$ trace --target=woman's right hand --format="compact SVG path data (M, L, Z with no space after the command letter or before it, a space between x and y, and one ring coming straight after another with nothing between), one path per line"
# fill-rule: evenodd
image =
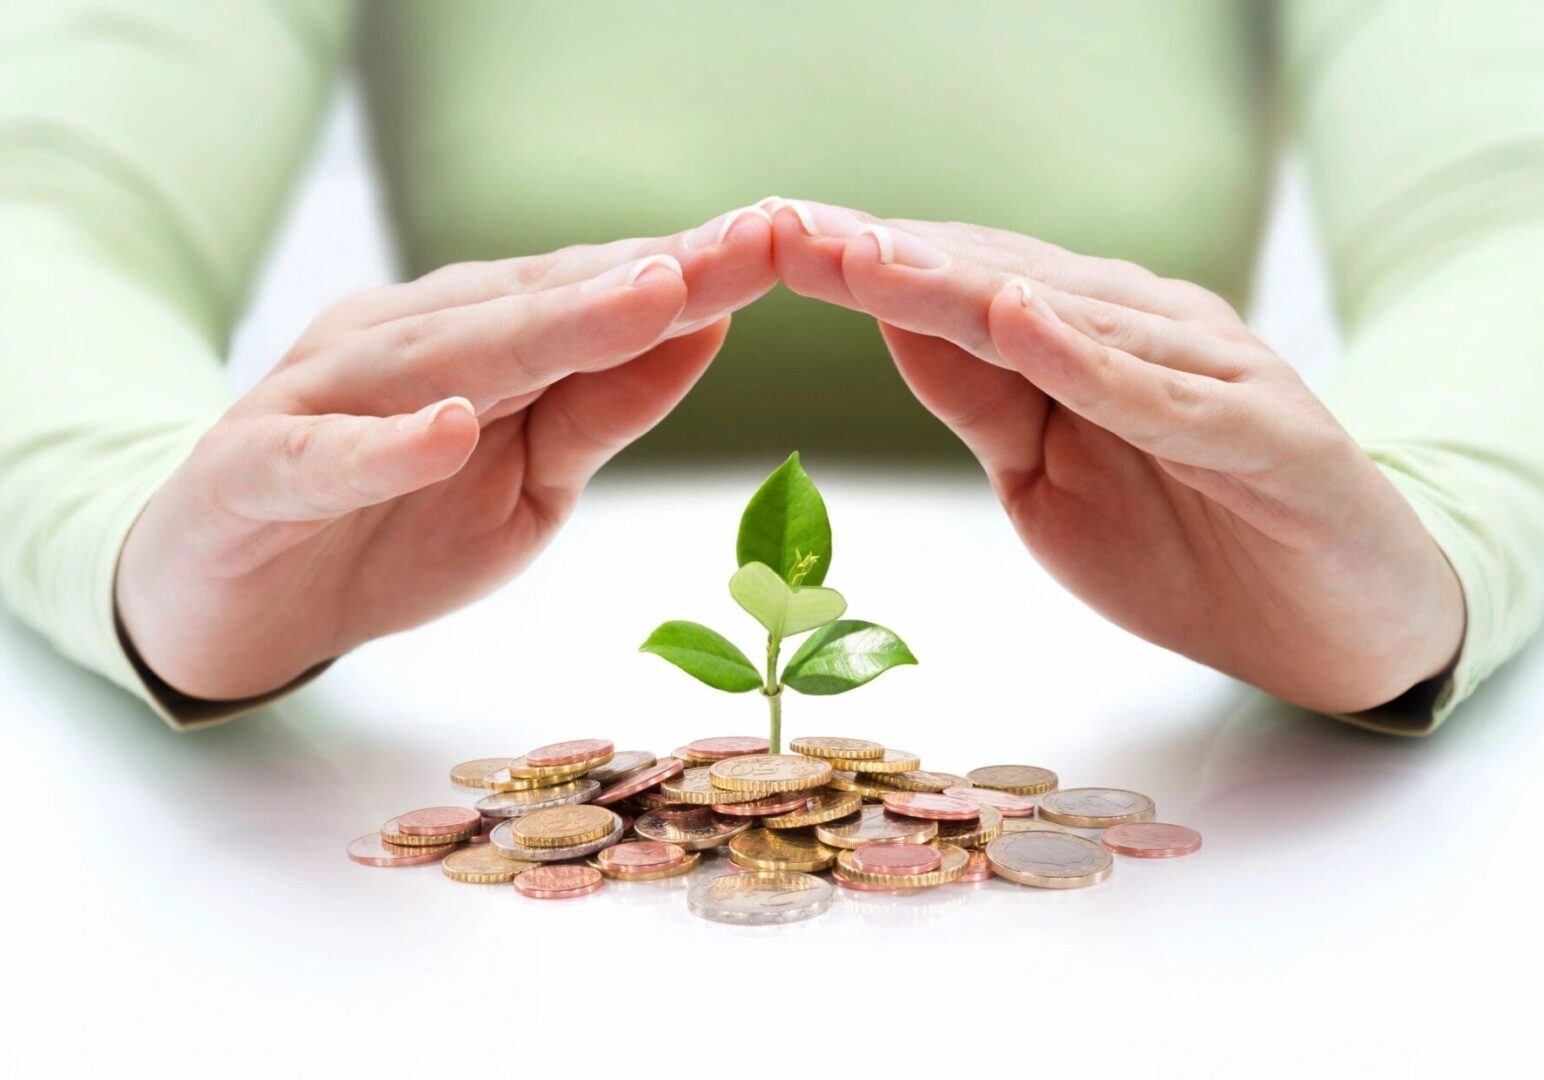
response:
M449 266L411 283L375 288L345 299L319 316L275 369L224 416L149 503L126 541L115 587L123 630L144 663L166 684L194 698L231 701L278 689L313 666L379 636L414 626L483 595L521 570L547 543L599 466L669 413L717 353L732 313L774 284L768 215L751 207L674 236L567 249L535 257Z

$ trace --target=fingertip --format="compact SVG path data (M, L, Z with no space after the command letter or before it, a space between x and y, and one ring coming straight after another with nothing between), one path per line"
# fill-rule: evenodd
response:
M418 412L399 419L397 428L406 432L416 454L427 460L435 460L453 466L450 471L455 472L476 447L480 437L480 423L473 404L464 397L454 396L429 405Z

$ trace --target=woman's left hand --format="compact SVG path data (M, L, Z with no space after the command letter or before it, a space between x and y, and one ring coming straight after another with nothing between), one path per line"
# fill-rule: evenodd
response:
M1309 708L1341 714L1380 705L1447 668L1458 652L1466 620L1459 580L1407 501L1288 365L1252 334L1227 302L1195 284L1163 278L1130 263L1087 257L1018 234L956 223L877 219L837 207L777 199L761 204L774 213L774 261L793 291L875 315L899 369L922 403L953 429L979 459L1025 543L1062 583L1115 622L1142 636Z

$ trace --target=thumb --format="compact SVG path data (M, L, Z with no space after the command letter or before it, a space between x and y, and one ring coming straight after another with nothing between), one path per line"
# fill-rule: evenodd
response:
M222 501L229 510L249 520L265 522L315 521L333 518L416 491L458 473L476 447L481 431L472 404L463 397L451 397L427 406L414 413L379 418L347 415L270 417L259 434L241 441L223 470Z

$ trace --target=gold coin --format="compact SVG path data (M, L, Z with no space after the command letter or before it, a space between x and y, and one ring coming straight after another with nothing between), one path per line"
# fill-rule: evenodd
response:
M421 848L460 843L478 832L479 824L475 823L463 831L453 834L425 835L405 834L400 831L396 817L383 824L380 833L383 842L403 847Z
M969 866L970 858L966 851L952 844L939 843L932 845L939 850L942 862L936 870L918 874L884 874L858 869L853 863L854 855L853 850L843 850L838 854L837 863L841 873L859 883L894 889L907 889L937 886L958 880Z
M441 862L443 874L452 880L469 883L506 883L511 881L519 872L542 864L508 858L502 855L489 844L481 844L454 851Z
M825 786L831 778L832 768L828 762L799 755L758 754L737 756L716 762L709 769L710 782L716 787L731 791L740 791L763 795L786 791L803 790Z
M936 840L965 848L980 847L1001 835L1004 830L1004 818L1000 811L991 806L979 806L979 815L975 820L952 821L940 821Z
M595 780L603 786L609 786L635 775L656 764L658 760L654 754L644 751L616 751L611 761L588 772L585 778Z
M862 798L879 801L885 793L900 790L868 777L861 777L856 773L848 771L834 771L829 782L830 787L838 790L859 794Z
M1054 832L1068 832L1064 826L1034 818L1005 818L1003 823L1004 827L1003 832L1007 834L1018 832L1045 831Z
M862 806L862 795L856 792L827 790L816 793L813 797L813 804L804 809L761 819L763 827L773 829L788 829L819 825L857 812Z
M670 756L681 759L687 769L710 766L717 759L697 757L689 753L685 746L674 750Z
M912 770L904 772L884 775L873 779L899 790L932 793L940 793L952 786L969 784L966 779L949 773L919 770Z
M614 755L610 751L579 762L548 766L530 766L523 755L512 760L508 767L512 778L520 779L537 779L550 778L554 780L571 779L610 762Z
M644 871L626 871L611 867L593 858L588 860L588 865L598 870L606 877L617 881L632 882L659 880L680 876L688 873L697 867L702 857L701 852L690 852L683 861L663 869Z
M1038 813L1043 819L1057 824L1088 828L1104 828L1130 822L1154 821L1155 807L1153 800L1142 794L1121 789L1101 788L1073 788L1047 793L1040 801Z
M788 748L795 753L825 759L837 758L849 760L870 760L882 758L885 752L882 744L866 740L835 737L808 737L791 740Z
M986 846L986 856L994 871L1003 878L1021 884L1044 888L1077 888L1096 884L1109 876L1113 867L1113 855L1101 845L1069 833L1031 831L1007 834L992 841Z
M451 782L459 787L474 789L485 789L489 787L488 779L491 774L507 768L513 758L507 757L494 757L463 762L453 767L450 772Z
M663 782L660 786L660 792L672 802L696 805L731 804L753 801L759 797L758 793L746 791L742 792L730 791L714 786L711 781L709 767L689 768L677 776Z
M603 838L616 828L620 820L614 813L602 807L583 804L572 804L541 809L510 820L511 838L520 845L536 848L552 848L580 846Z
M931 820L911 819L889 813L883 806L865 806L854 816L815 826L815 837L828 846L846 849L853 849L871 843L924 843L937 836L939 823Z
M530 791L557 787L578 782L574 776L526 778L512 776L507 767L489 775L486 787L495 792Z
M735 837L730 841L729 848L732 860L740 866L756 870L778 870L812 872L827 869L835 860L837 852L809 834L756 828Z
M833 768L865 774L889 774L920 770L921 762L920 756L902 750L886 749L881 757L876 759L829 759Z
M1058 778L1054 772L1040 767L1021 765L995 765L975 769L966 774L968 781L976 786L995 789L1023 795L1034 795L1054 790L1058 784Z

